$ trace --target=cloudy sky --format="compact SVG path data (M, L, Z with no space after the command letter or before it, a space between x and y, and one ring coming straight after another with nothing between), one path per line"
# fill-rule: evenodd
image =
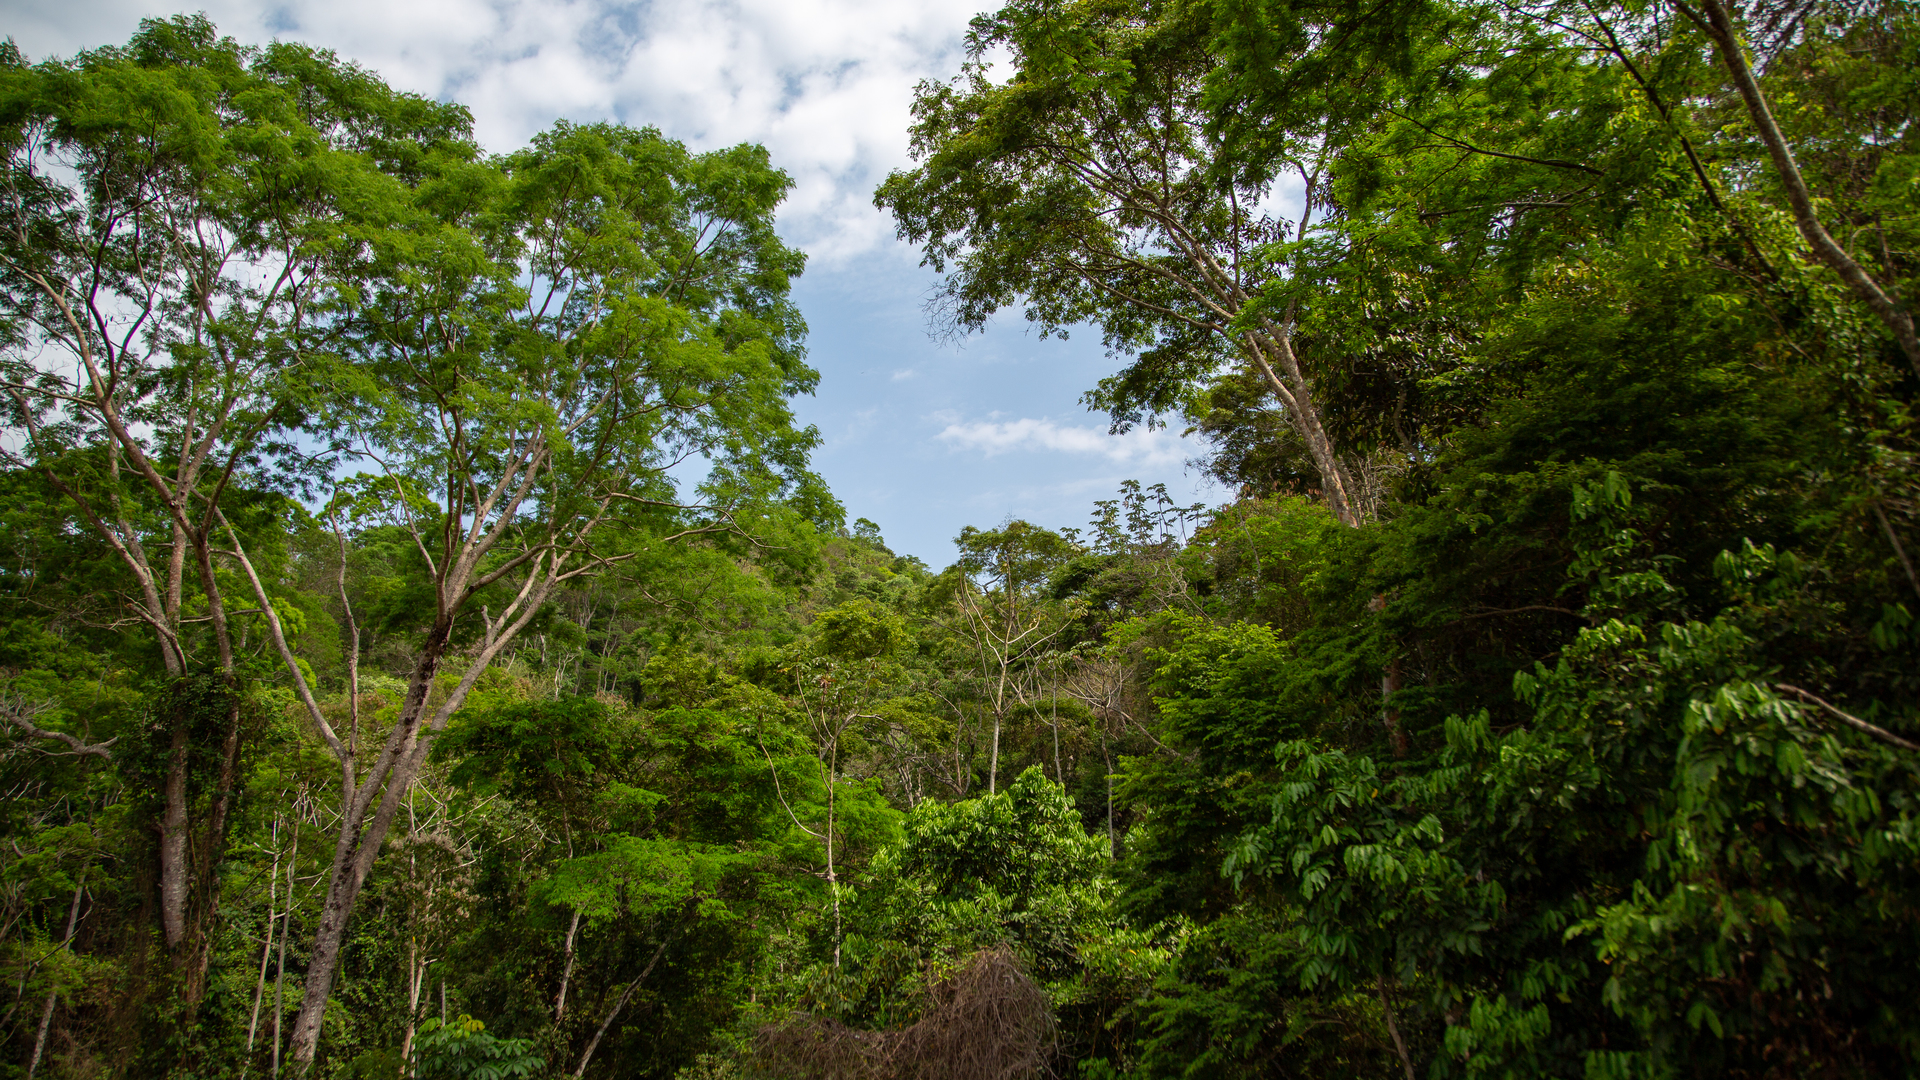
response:
M1017 314L958 346L930 339L922 304L934 281L871 202L872 189L888 170L905 165L908 110L915 82L957 73L968 19L991 0L757 0L614 3L603 0L339 0L275 4L258 0L206 0L195 6L243 42L293 38L333 49L403 88L468 104L488 148L507 151L559 118L650 124L700 150L752 140L764 144L798 184L781 217L782 233L811 257L796 294L810 326L810 358L823 375L818 394L797 407L826 438L815 462L853 516L876 520L893 548L944 566L960 527L1021 517L1052 526L1077 525L1126 478L1163 483L1190 501L1219 497L1183 464L1196 450L1168 431L1108 436L1103 416L1084 412L1077 397L1113 368L1091 331L1062 342L1028 335ZM126 40L142 16L175 13L159 0L0 0L0 29L35 59Z

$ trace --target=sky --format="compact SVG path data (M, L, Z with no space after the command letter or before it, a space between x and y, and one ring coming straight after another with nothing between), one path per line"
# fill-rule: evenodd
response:
M890 170L909 166L907 131L913 87L920 81L958 73L968 20L991 0L741 0L617 3L600 0L335 0L283 3L213 0L182 8L155 6L163 0L0 0L0 29L33 60L126 41L142 17L202 9L224 32L244 42L298 40L333 50L404 89L468 105L486 147L507 152L559 119L651 125L699 150L758 141L796 181L778 226L785 239L809 254L794 296L809 324L809 358L822 377L816 395L796 401L796 413L824 437L814 462L853 519L875 520L893 549L942 567L954 557L952 538L966 525L991 526L1015 517L1054 527L1079 526L1125 479L1164 484L1181 502L1218 501L1223 495L1185 463L1201 450L1173 429L1109 436L1105 415L1086 412L1078 397L1116 367L1091 328L1043 341L1013 312L961 343L930 336L923 302L938 282L871 201L874 187Z

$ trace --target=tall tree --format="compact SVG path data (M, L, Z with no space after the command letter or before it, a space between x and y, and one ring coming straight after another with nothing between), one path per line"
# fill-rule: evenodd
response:
M431 745L489 666L534 622L559 586L631 558L642 536L660 542L757 527L763 518L821 517L838 511L805 465L816 433L795 427L786 399L814 385L799 348L803 327L786 294L803 261L772 232L773 213L791 183L754 145L696 155L651 130L561 124L521 152L491 163L456 163L424 177L367 237L359 256L365 286L334 295L339 362L324 375L344 454L373 467L342 487L362 521L386 523L411 540L432 599L421 613L403 702L390 729L361 741L356 714L342 733L319 705L267 600L268 585L237 550L305 707L340 765L342 818L293 1045L296 1064L311 1066L352 908ZM710 465L696 500L682 500L669 470L697 456ZM440 674L451 661L458 675L447 686Z
M464 111L395 93L366 74L300 45L242 48L199 16L144 21L131 43L29 68L9 43L0 74L6 167L0 186L0 308L9 326L0 373L18 443L5 454L9 467L36 470L69 500L78 522L109 547L124 571L123 611L151 632L161 671L177 685L163 705L158 917L190 1001L202 990L218 890L211 873L224 848L244 736L236 640L263 608L237 612L225 593L222 532L237 500L299 478L287 439L300 423L311 370L314 304L331 282L341 204L385 182L370 156L464 137Z
M1017 519L990 531L967 526L956 540L962 556L948 571L938 591L953 607L944 625L972 664L981 703L991 723L988 763L989 794L997 792L1002 738L1005 727L1021 711L1031 709L1040 697L1043 658L1062 645L1073 624L1073 603L1057 601L1048 595L1049 576L1076 551L1076 546L1062 535Z
M1339 4L1302 4L1289 12L1291 36L1267 58L1290 73L1299 92L1284 115L1268 116L1257 155L1217 137L1210 107L1220 57L1208 46L1217 29L1205 4L1015 3L975 20L968 41L972 59L953 83L923 82L917 90L912 135L917 168L888 176L875 200L894 214L901 237L923 247L928 265L948 275L937 302L954 329L976 331L999 309L1017 305L1048 334L1087 320L1099 324L1110 348L1136 359L1087 398L1112 413L1116 430L1178 409L1194 386L1224 366L1253 371L1275 397L1311 456L1325 503L1343 523L1361 521L1352 452L1331 435L1313 357L1300 353L1297 329L1308 295L1289 284L1312 280L1298 272L1337 206L1330 196L1330 164L1351 121L1340 92L1383 75L1382 51L1356 47L1354 30L1373 31L1412 14L1409 4L1355 14ZM986 58L995 49L1009 52L1016 70L1010 79L996 79ZM1274 204L1297 192L1299 211L1292 221L1277 216Z

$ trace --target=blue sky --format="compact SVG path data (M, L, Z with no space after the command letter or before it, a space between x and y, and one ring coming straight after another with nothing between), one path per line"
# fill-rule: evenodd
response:
M876 520L894 549L944 566L959 528L1021 517L1051 526L1076 526L1126 478L1164 484L1183 501L1218 501L1220 495L1183 464L1199 450L1169 430L1108 437L1105 416L1085 412L1078 396L1114 367L1091 329L1063 341L1037 339L1015 312L959 346L930 339L922 303L935 281L871 202L871 191L888 170L908 165L906 129L914 83L957 73L967 21L986 0L728 0L724 2L614 3L601 0L299 0L201 0L186 10L204 10L226 32L244 41L294 39L333 49L403 88L468 104L488 148L508 151L558 118L651 124L697 149L760 141L797 181L780 228L811 260L796 295L810 326L810 359L823 376L818 392L796 408L825 438L815 463L853 517ZM127 40L141 17L180 11L134 0L0 0L0 28L34 59Z

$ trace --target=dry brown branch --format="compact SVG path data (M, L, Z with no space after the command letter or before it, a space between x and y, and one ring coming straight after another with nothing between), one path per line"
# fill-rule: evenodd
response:
M1026 974L1010 948L1004 944L981 952L931 990L929 1005L918 1021L903 1030L874 1032L853 1028L833 1019L809 1015L761 1029L754 1061L761 1073L799 1080L1012 1080L1043 1075L1055 1046L1055 1020L1045 992Z

